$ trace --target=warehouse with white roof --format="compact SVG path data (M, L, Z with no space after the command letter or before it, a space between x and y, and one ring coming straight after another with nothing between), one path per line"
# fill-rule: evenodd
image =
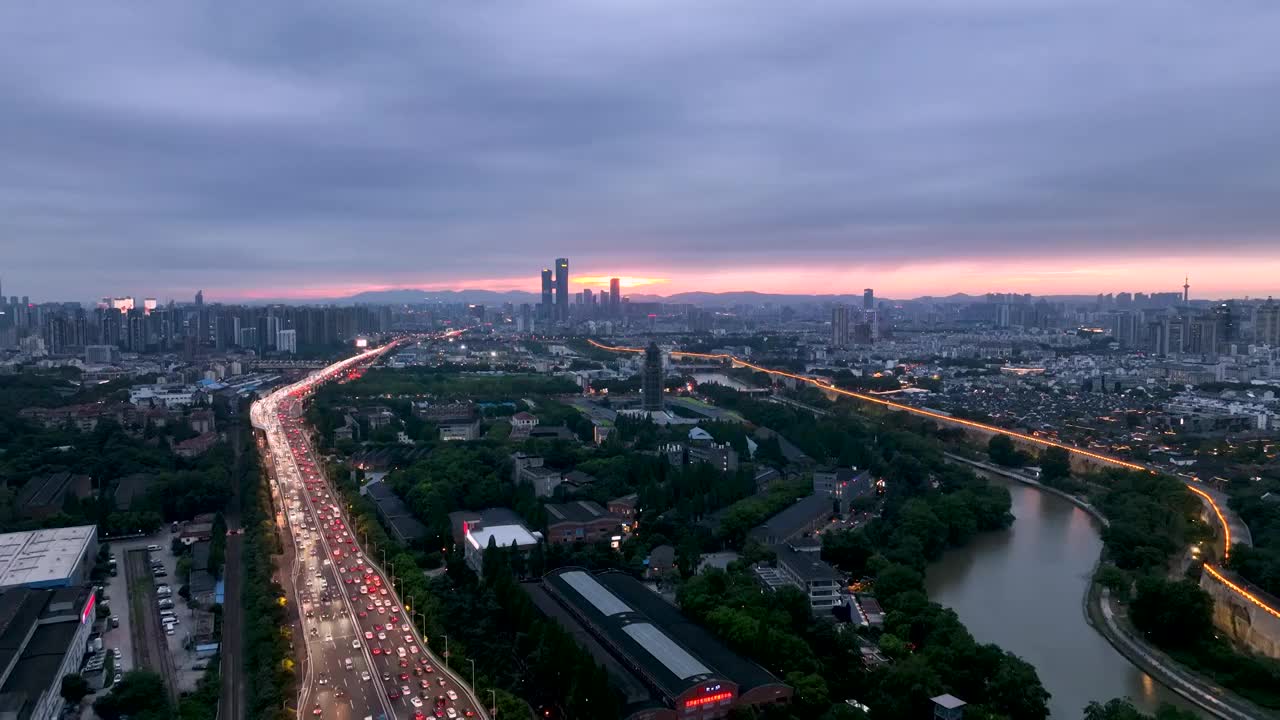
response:
M21 587L30 588L52 588L79 585L88 582L98 549L96 525L48 529L0 534L0 589Z

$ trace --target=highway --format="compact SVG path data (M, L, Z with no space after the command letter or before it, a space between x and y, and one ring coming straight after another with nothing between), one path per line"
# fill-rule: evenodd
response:
M255 426L266 432L267 458L273 467L285 526L294 547L287 586L300 616L307 657L298 659L301 677L297 715L344 720L371 718L488 718L488 713L457 675L447 670L423 640L418 628L407 616L386 573L363 550L312 452L302 417L302 401L318 385L341 376L354 367L372 362L393 347L394 343L331 366L298 383L279 389L253 406L252 415Z

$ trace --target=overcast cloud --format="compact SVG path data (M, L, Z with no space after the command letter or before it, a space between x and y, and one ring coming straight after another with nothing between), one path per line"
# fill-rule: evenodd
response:
M585 272L634 274L811 264L816 268L900 268L919 262L1216 255L1241 261L1280 260L1280 2L997 0L838 2L455 2L241 3L8 3L0 11L0 263L5 291L46 299L125 293L185 296L194 287L283 295L314 288L445 283L528 276L562 254Z

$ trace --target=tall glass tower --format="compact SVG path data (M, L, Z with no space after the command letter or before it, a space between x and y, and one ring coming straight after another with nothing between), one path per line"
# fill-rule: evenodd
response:
M569 263L567 258L556 258L555 263L555 293L556 319L561 322L567 322L569 318Z

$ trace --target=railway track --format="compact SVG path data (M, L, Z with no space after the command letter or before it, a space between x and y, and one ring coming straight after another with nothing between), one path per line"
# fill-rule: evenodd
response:
M146 669L159 673L172 700L176 702L178 695L174 666L156 610L157 606L154 578L151 568L149 552L145 549L134 549L126 552L126 566L129 602L130 630L135 669Z

